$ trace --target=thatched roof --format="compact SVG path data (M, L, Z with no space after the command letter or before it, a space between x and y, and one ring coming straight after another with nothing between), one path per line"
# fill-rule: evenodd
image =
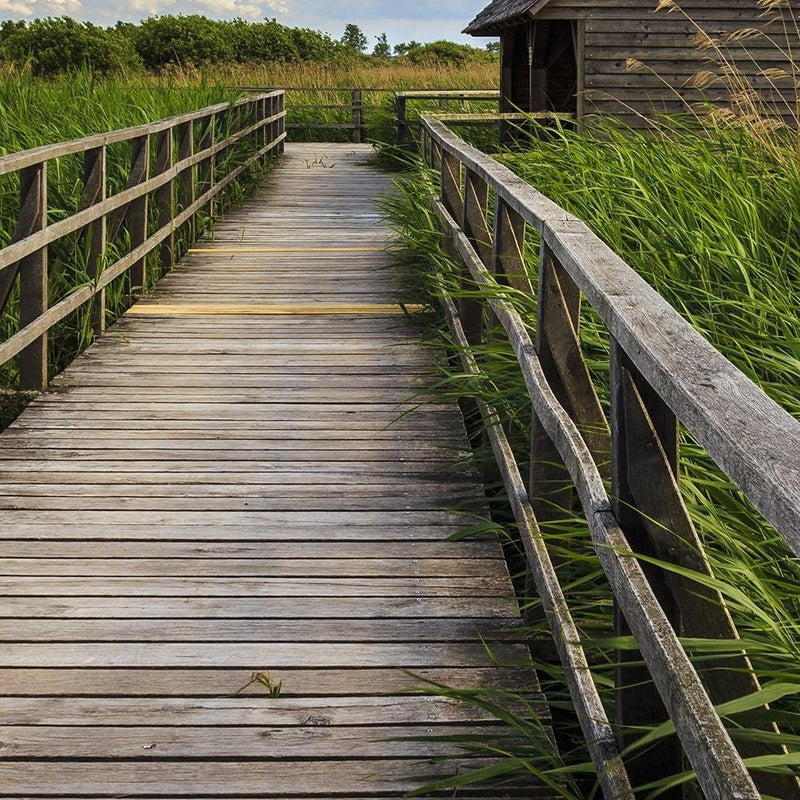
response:
M472 22L464 29L464 33L475 35L497 35L504 28L522 21L538 11L546 4L549 0L494 0L478 14Z

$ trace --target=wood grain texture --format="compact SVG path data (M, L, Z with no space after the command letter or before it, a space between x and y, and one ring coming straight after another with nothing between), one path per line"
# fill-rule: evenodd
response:
M519 630L520 615L499 542L491 537L457 544L446 539L485 514L486 502L456 405L426 398L425 389L436 380L436 365L422 343L415 315L425 312L398 294L375 197L391 188L389 178L370 166L364 145L289 145L287 157L253 201L228 215L158 286L90 348L0 438L0 540L0 797L160 797L387 798L484 761L445 741L417 737L503 733L492 716L476 707L434 695L428 680L461 687L505 688L523 693L544 725L542 746L550 749L547 711ZM463 797L554 796L551 789L535 784L496 791L489 787ZM258 670L283 683L278 698L251 677Z

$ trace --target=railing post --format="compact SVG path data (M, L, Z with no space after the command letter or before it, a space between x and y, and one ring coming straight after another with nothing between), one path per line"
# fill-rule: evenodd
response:
M83 189L78 208L79 211L105 200L107 195L106 177L107 171L107 153L105 145L85 151L84 160L84 172ZM92 280L96 281L102 276L107 240L107 219L104 214L83 232L82 239L89 238L87 273ZM105 328L106 294L104 287L94 294L91 311L91 323L95 335L101 334Z
M359 89L352 89L352 110L353 132L353 143L363 143L363 132L362 128L363 118L362 91Z
M441 195L443 204L454 220L460 223L463 212L463 197L461 187L461 163L459 159L445 150L442 150L440 155L441 177Z
M486 267L490 267L492 249L487 221L488 207L488 184L469 169L465 169L464 190L461 219L456 219ZM473 344L481 342L483 322L483 309L480 299L464 296L459 299L459 314L468 340ZM462 266L462 291L475 293L477 289L467 268Z
M431 142L431 138L426 128L420 123L420 137L419 142L420 152L424 162L427 167L432 167Z
M607 474L610 454L610 440L608 426L582 353L579 337L581 294L576 284L558 262L550 248L543 240L540 245L537 298L537 315L535 347L545 377L559 402L575 421L602 474ZM574 492L572 481L556 447L535 413L531 429L530 498L537 520L544 526L562 523L571 516Z
M178 181L178 185L180 196L180 206L183 210L188 207L194 202L196 195L195 166L182 169ZM190 120L178 126L178 162L190 158L194 155L194 121ZM187 247L196 239L195 218L193 214L182 227Z
M407 142L408 128L406 116L407 106L406 97L400 93L395 93L395 113L397 130L396 139L396 143L398 147L405 147Z
M537 322L536 349L543 370L560 403L570 413L589 449L602 476L608 478L610 471L610 430L590 373L583 356L579 337L581 294L576 284L559 263L550 249L543 241L540 248L539 275L537 297Z
M214 184L215 166L216 157L211 153L198 164L198 191L201 196L212 188ZM200 151L202 152L215 146L217 122L215 114L210 114L205 120L205 127L200 140ZM203 211L208 216L210 221L213 220L215 203L212 197L204 207Z
M23 328L34 321L46 311L48 306L48 250L44 247L21 260L19 266L20 289L19 312L19 327ZM29 229L32 234L47 227L47 162L42 162L20 171L20 218L26 217L30 221ZM22 351L19 358L20 388L24 390L43 391L48 387L48 333L44 333Z
M635 447L626 425L626 408L631 401L629 377L633 368L626 354L612 336L610 351L611 428L612 436L612 487L613 511L634 552L653 555L643 521L637 510L629 476L634 471L647 470L647 454ZM647 668L642 663L638 650L620 650L615 671L615 720L619 733L621 750L640 734L636 727L656 725L669 718ZM682 748L677 737L673 735L651 745L645 752L631 758L626 763L632 785L636 786L680 773L683 768ZM654 392L648 392L645 403L671 471L677 476L678 465L677 423L673 414ZM647 564L641 564L660 604L675 629L679 630L678 609L664 581L663 572ZM619 607L615 605L615 636L630 636L630 629ZM668 800L681 800L682 789L677 787L662 794Z
M264 121L271 116L272 98L262 97L255 104L255 121L263 123L256 133L256 146L261 152L260 163L264 165L267 159L267 153L266 148L271 140L270 135L272 128L272 124Z
M157 134L156 139L156 154L155 175L159 175L167 171L172 167L174 158L174 129L171 127ZM171 224L174 214L174 181L171 179L156 191L157 223L159 230ZM175 261L175 235L173 230L163 242L160 249L159 266L162 274L173 268Z
M276 113L285 114L285 100L286 96L283 90L278 96L277 108ZM281 116L279 120L276 133L279 136L284 134L286 130L286 116ZM284 154L284 140L283 138L277 147L276 154L279 156Z
M496 198L492 242L491 271L511 286L523 292L533 295L533 287L527 271L524 252L525 248L526 223L520 215L509 207L498 194Z
M713 572L705 556L703 545L683 500L679 485L678 420L613 339L611 379L613 426L613 482L616 514L633 550L679 566L701 577L714 578ZM642 565L655 592L678 634L691 638L735 640L740 637L721 592L692 579L648 564ZM756 692L761 688L746 652L742 651L706 658L697 666L712 702L718 705ZM625 725L650 724L666 714L652 685L647 683L647 672L621 662L617 668L618 719ZM762 794L794 800L800 797L799 781L794 776L758 772L753 778ZM743 740L737 747L743 758L783 755L786 751L780 744ZM673 766L679 764L680 745L667 739L660 747L665 747L664 758L673 758ZM651 774L651 753L646 754L647 764L631 760L633 774ZM617 635L625 635L628 627L618 610L615 619ZM774 722L756 726L777 738L781 732ZM639 659L638 652L624 654L628 661Z
M131 251L139 246L148 238L148 198L146 194L131 203L126 218L126 223L129 233ZM129 183L132 187L148 180L150 163L150 138L148 134L131 140L131 170ZM132 265L130 272L132 293L139 291L144 292L147 288L147 257L144 256Z

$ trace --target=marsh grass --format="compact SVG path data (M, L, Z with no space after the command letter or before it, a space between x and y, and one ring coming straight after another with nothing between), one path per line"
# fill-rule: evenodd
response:
M0 116L0 153L8 153L144 123L241 97L241 92L205 82L191 84L170 78L146 79L121 77L99 80L87 72L49 81L36 79L24 71L6 69L0 73L0 104L5 112ZM87 270L87 244L75 234L49 246L49 300L51 305L79 287L92 283ZM48 166L48 219L52 223L75 213L82 188L83 161L79 154L53 160ZM52 374L61 371L93 338L88 303L54 327L51 333L49 359ZM0 247L8 245L19 209L16 175L0 177ZM121 144L108 147L108 193L121 190L127 178L130 158L128 146ZM107 320L112 321L131 303L132 289L128 276L122 276L107 287ZM241 199L258 178L257 170L250 170L224 192L217 205L218 211ZM18 289L17 285L0 320L0 336L6 339L18 330ZM247 144L224 152L218 160L218 175L224 174L247 158ZM108 244L105 263L111 263L129 251L129 240L124 228ZM14 389L18 377L15 359L0 368L0 384L7 389ZM160 277L157 253L150 254L147 263L148 288ZM187 247L184 231L177 232L178 255ZM199 231L210 230L212 219L199 215ZM154 204L151 204L150 233L157 228ZM16 405L8 401L4 420Z
M797 280L800 261L800 184L794 139L774 131L765 147L764 131L713 123L703 132L675 123L656 136L613 127L579 133L549 128L530 140L528 151L499 153L500 160L586 223L644 277L704 336L796 418L800 416L800 285ZM722 593L743 640L732 642L689 640L683 642L699 671L713 655L746 647L764 692L720 709L735 741L756 740L788 748L786 756L748 762L751 769L796 770L800 761L800 562L685 430L681 450L682 492L716 577L712 584ZM586 647L594 678L613 719L613 666L618 650L631 650L632 640L613 639L613 599L580 514L543 525L543 532ZM498 408L524 475L529 463L530 403L508 341L494 330L485 344L475 349L484 379L463 375L451 364L436 390L449 399L474 391ZM398 196L387 202L387 211L405 244L403 260L434 303L442 287L435 276L441 275L447 289L458 297L460 268L440 250L440 235L426 197L435 177L419 164L417 172L398 180ZM543 661L536 664L555 718L564 761L579 771L588 763L559 666ZM595 313L584 304L581 322L581 341L603 405L608 408L608 334ZM536 316L536 299L500 286L479 293L485 300L497 293L511 300L532 331ZM515 542L513 521L499 507L503 490L494 485L493 524L501 527L506 542ZM521 596L521 606L530 613L532 639L549 635L544 622L537 622L537 598ZM627 731L639 739L630 752L645 752L659 736L675 735L668 726L657 731ZM441 319L429 333L451 355L456 349ZM527 262L536 286L538 240L532 233L527 240ZM655 797L668 785L663 781L646 788L643 795ZM692 773L673 777L696 794ZM592 796L598 788L578 781L581 796ZM475 456L490 465L492 455L482 446ZM779 723L780 733L763 729L766 720ZM708 581L703 576L689 575L698 585Z
M439 63L417 64L395 62L391 60L360 60L349 62L287 64L283 63L217 66L202 73L205 80L232 86L287 88L287 124L317 123L350 124L352 120L350 89L362 89L363 118L366 140L379 143L392 143L395 138L395 123L394 95L396 91L419 89L489 89L498 87L497 63L477 60L457 66ZM295 129L290 132L290 141L351 141L351 131L344 129ZM413 119L425 108L440 108L439 104L421 101L408 103L409 118ZM497 104L472 102L465 109L475 111L496 110ZM460 104L443 105L442 110L461 110ZM200 74L189 71L184 77L188 80L196 79ZM339 108L323 108L331 105L343 106Z

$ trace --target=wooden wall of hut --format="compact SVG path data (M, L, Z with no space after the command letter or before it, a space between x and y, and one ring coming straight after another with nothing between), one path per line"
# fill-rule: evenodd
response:
M794 2L767 12L753 0L684 0L678 10L654 10L653 0L605 0L601 7L596 0L553 0L536 16L536 20L582 19L585 113L597 112L618 116L631 125L645 124L642 115L683 113L709 102L746 113L755 101L769 112L796 126L797 92L791 54L800 52L797 21L800 17L800 5Z
M551 0L525 15L494 23L483 32L500 32L503 50L501 83L508 111L512 105L527 110L576 111L579 116L595 112L618 117L631 126L645 126L647 116L702 111L710 103L745 114L756 106L797 128L798 103L797 70L791 56L800 52L800 0L787 0L769 10L755 0L679 0L679 5L655 10L655 0ZM571 47L560 48L567 30L574 36Z

